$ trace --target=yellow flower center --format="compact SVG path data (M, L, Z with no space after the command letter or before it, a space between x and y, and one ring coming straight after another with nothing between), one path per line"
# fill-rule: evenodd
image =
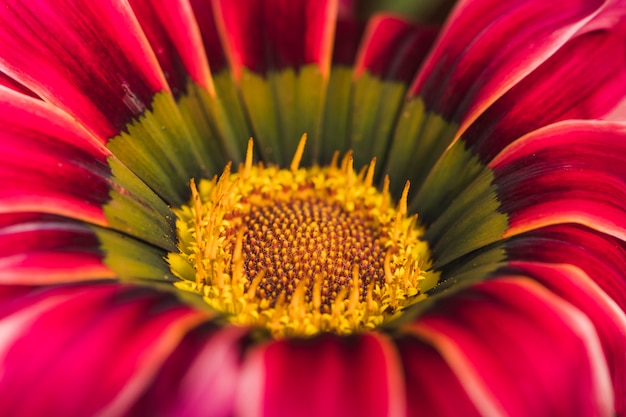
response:
M350 153L339 163L336 156L328 167L299 168L299 164L304 147L304 136L289 169L252 164L252 142L250 142L245 163L234 173L227 167L221 176L210 181L191 182L192 199L189 205L176 210L180 254L170 254L169 259L173 272L182 280L174 284L181 289L201 294L206 303L234 324L264 327L275 337L308 336L323 332L346 334L370 330L396 317L403 309L424 297L420 292L421 266L427 255L427 245L419 239L421 232L416 225L416 216L407 217L408 182L397 206L392 207L387 178L382 193L373 186L375 160L358 174L353 170Z

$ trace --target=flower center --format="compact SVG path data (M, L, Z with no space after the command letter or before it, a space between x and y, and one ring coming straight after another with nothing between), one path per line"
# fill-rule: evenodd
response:
M228 165L221 176L210 181L191 182L192 202L176 211L180 253L168 256L172 271L182 280L174 284L181 289L201 294L206 303L235 324L264 327L275 337L306 336L324 332L347 334L374 329L395 317L405 308L423 298L418 285L423 278L420 266L427 255L426 244L421 241L415 217L406 217L408 183L397 207L392 207L387 180L381 193L373 185L375 160L358 174L353 169L350 153L338 165L337 158L327 167L298 168L304 146L304 136L289 170L252 164L252 145L250 141L245 163L233 174Z

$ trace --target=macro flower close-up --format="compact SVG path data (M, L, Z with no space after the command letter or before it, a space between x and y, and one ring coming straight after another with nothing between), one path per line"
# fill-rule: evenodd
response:
M457 0L189 0L0 0L0 416L626 416L626 0Z

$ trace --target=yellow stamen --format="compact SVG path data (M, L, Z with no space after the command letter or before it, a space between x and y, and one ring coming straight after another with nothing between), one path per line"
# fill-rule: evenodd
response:
M233 174L229 163L219 178L190 183L192 197L189 205L177 210L180 254L188 259L195 272L194 276L186 275L191 268L171 269L182 280L175 284L179 288L201 294L208 305L224 314L225 318L235 324L265 328L273 337L307 336L323 332L342 334L367 331L393 319L407 307L424 298L419 286L423 278L422 267L428 256L427 245L420 240L421 233L415 216L407 217L409 182L394 209L389 192L389 179L385 177L382 193L374 188L375 159L356 175L351 152L340 160L337 153L328 167L300 168L306 139L304 134L288 170L253 163L252 141L248 146L244 163Z

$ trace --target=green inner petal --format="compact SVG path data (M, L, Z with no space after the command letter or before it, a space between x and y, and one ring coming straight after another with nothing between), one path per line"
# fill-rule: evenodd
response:
M321 163L329 163L336 150L344 153L348 151L350 147L349 139L350 133L352 82L353 72L352 67L342 66L334 66L331 71L324 110L323 132L320 143L321 146L319 158Z
M111 180L115 185L109 192L110 201L102 208L111 228L143 240L166 250L176 247L175 222L173 214L167 205L160 198L132 173L116 157L110 157L107 162L111 168L112 174Z
M229 70L225 70L213 75L213 80L216 94L215 115L215 122L224 142L228 160L234 163L240 162L244 156L248 140L252 136L252 132L242 100ZM224 162L218 166L220 172L224 166Z
M167 252L163 250L112 230L93 226L92 228L100 242L100 246L104 254L104 263L110 268L117 273L119 278L123 280L158 281L176 281L177 279L172 274L168 265L164 259Z
M365 71L356 81L354 87L354 99L352 119L351 146L354 152L356 166L366 164L374 157L384 160L385 155L389 145L389 141L398 115L398 111L401 105L408 86L404 82L394 81L385 81ZM400 180L400 178L393 177L393 179ZM397 181L402 183L404 179Z
M421 98L415 98L406 102L400 113L388 158L386 170L392 179L401 178L410 180L413 189L419 189L432 168L449 145L458 129L458 125L445 121L442 117L432 113L428 113ZM404 184L400 181L392 181L392 193L397 196L401 191Z
M192 135L173 98L169 93L164 92L155 94L152 104L152 109L147 111L138 119L127 125L127 129L108 142L107 148L168 203L179 206L188 198L188 191L186 185L191 177L198 177L209 173L206 161L198 148L198 143L204 139L197 137L197 131L191 130L196 136Z
M295 152L299 139L305 132L308 136L308 142L305 151L304 161L311 162L319 151L319 137L322 111L326 90L326 83L317 65L312 64L301 67L297 72L290 68L279 71L270 71L266 78L244 68L242 72L241 90L254 130L254 138L260 145L260 151L264 160L274 162L282 166L287 166Z

